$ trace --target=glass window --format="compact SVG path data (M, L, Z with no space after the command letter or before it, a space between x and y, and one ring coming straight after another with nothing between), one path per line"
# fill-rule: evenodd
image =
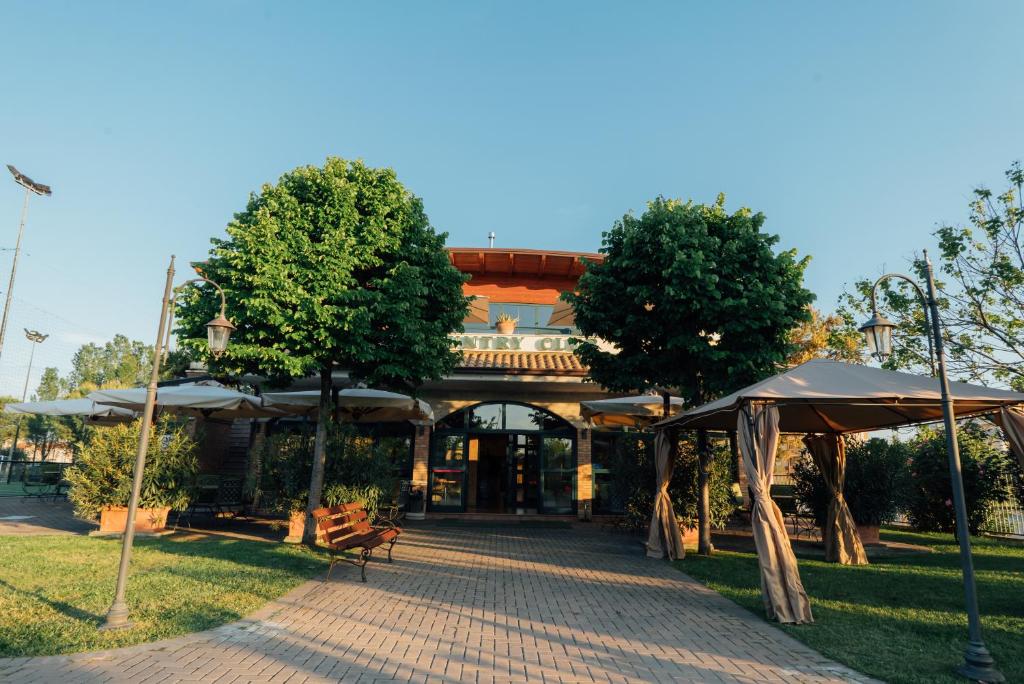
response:
M503 426L503 404L483 404L474 408L470 414L468 425L469 429L486 430L500 430Z
M549 414L542 410L532 407L515 404L507 404L505 409L506 425L505 429L509 430L526 431L535 431L544 429L545 420Z
M572 440L568 438L554 437L549 437L543 439L543 447L544 463L545 469L574 469L573 457Z
M464 446L465 438L460 435L451 435L447 436L441 436L436 439L431 461L431 466L446 466L463 467L465 460L465 450Z
M520 304L512 303L492 302L489 306L489 321L490 327L494 326L499 315L503 313L508 314L518 319L517 329L528 328L546 328L553 311L553 305Z
M606 433L594 432L592 438L592 454L593 512L600 514L621 514L625 512L627 502L632 492L638 489L648 491L654 488L655 476L652 455L650 450L651 440L650 435L631 433Z
M573 450L573 439L558 437L548 437L543 439L542 452L541 494L543 511L547 513L572 513L575 501L575 477L576 473Z
M437 422L435 429L463 429L466 425L466 412L461 409L450 414L441 420Z
M460 430L464 429L481 431L496 430L523 431L549 431L571 429L571 425L559 417L540 408L517 404L496 402L477 405L471 408L454 412L437 423L437 430Z
M463 471L459 469L434 469L431 474L430 503L432 507L462 508L463 481Z

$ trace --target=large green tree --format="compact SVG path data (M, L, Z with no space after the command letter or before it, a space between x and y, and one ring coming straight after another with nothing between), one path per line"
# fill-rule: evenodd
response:
M137 340L132 340L121 334L116 334L112 340L101 345L91 343L81 346L72 359L72 367L68 376L64 381L65 386L64 391L69 394L83 394L100 387L130 387L144 384L148 381L153 355L153 347Z
M722 194L714 204L706 205L658 197L641 216L625 215L603 237L604 262L590 262L575 292L564 296L574 307L580 334L612 343L616 350L607 350L595 339L581 341L576 350L593 380L614 391L672 390L680 393L691 407L777 372L794 348L789 331L809 319L808 307L814 297L803 285L803 274L808 258L798 259L794 250L776 252L777 236L762 232L765 216L745 208L729 214ZM706 435L701 435L701 552L710 552L708 504L708 452Z
M436 379L451 371L459 357L450 335L460 330L468 303L461 290L465 277L450 264L444 245L446 236L432 229L420 199L403 187L392 170L371 168L360 162L329 157L323 167L304 166L284 174L276 185L266 184L228 224L226 239L214 239L209 259L200 266L203 275L217 282L226 291L229 317L237 327L226 355L211 361L214 368L233 373L256 373L281 383L312 375L320 377L321 396L309 500L310 510L319 506L324 472L326 429L331 413L332 370L341 369L372 386L411 391L427 379ZM204 324L216 314L219 299L205 287L185 292L178 313L182 343L202 352L205 346ZM313 528L307 524L307 540Z

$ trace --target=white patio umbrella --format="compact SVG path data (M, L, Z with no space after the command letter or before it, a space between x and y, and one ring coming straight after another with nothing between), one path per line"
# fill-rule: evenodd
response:
M278 417L289 414L285 410L266 407L259 397L228 389L219 385L191 383L176 386L158 387L155 405L160 409L179 413L200 414L205 417L226 419L264 417ZM86 397L99 404L141 411L146 401L146 388L96 390Z
M433 411L427 402L402 394L380 390L361 388L350 388L339 391L336 404L343 417L350 422L368 422L433 421ZM264 405L271 408L279 408L292 413L314 414L319 406L320 394L318 390L289 392L268 392L263 394Z
M102 423L114 423L127 421L135 418L137 414L133 410L119 407L99 404L88 398L13 403L7 404L4 408L4 412L13 414L30 415L41 415L58 417L63 416L75 416L82 417L91 422Z
M664 399L662 395L648 394L646 395L632 396L581 402L581 416L593 425L604 426L644 427L664 418ZM682 409L684 402L680 397L670 397L670 415L674 415Z

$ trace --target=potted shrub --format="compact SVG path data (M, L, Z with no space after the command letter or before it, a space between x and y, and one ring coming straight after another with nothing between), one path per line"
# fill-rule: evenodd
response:
M699 462L695 435L683 435L680 439L669 491L685 543L697 543L699 539L698 519L699 487ZM737 507L732 487L733 480L728 447L721 442L711 441L710 447L714 453L710 463L709 484L710 524L713 529L722 529Z
M901 507L905 483L908 448L904 442L874 438L864 441L848 440L846 453L847 459L843 493L863 545L880 544L879 534L880 526L893 521ZM831 494L824 480L809 454L805 451L793 466L794 489L798 502L812 512L819 529L825 524Z
M504 335L509 335L514 333L518 320L519 319L506 312L500 312L496 319L496 328L498 333Z
M261 455L260 482L258 493L266 511L287 516L288 534L284 540L288 543L298 543L302 541L308 503L308 491L312 460L312 437L305 433L277 433L266 439Z
M100 521L100 533L124 533L131 490L135 457L138 444L140 421L100 429L80 451L76 463L64 473L70 484L68 496L78 516ZM158 532L165 529L169 510L187 508L192 498L198 466L195 441L188 435L184 425L165 418L157 422L151 432L135 526L137 532Z

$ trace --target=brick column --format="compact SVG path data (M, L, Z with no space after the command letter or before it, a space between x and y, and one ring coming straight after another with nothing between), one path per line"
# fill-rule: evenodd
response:
M428 479L428 465L430 442L431 428L427 426L416 426L415 428L412 476L413 486L418 486L426 488Z
M577 432L577 514L579 519L588 519L592 512L592 495L593 489L591 452L591 440L592 430L588 428L579 428Z

